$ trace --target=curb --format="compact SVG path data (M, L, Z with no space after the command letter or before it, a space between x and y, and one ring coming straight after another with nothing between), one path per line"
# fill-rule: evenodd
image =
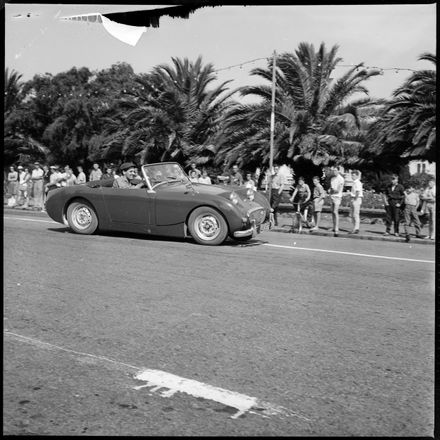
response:
M362 240L394 242L407 243L404 237L389 237L377 236L361 234L351 234L347 232L340 231L337 238L352 239ZM285 227L275 227L270 230L270 232L278 232L294 234L302 234L307 235L320 236L333 237L334 233L326 231L317 231L311 232L307 230L303 230L299 233L300 232L293 232L290 226L286 225ZM423 239L412 237L410 243L428 245L435 245L435 240Z

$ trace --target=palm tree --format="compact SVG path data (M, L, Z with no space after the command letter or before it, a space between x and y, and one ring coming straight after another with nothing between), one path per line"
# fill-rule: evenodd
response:
M4 114L7 115L19 104L22 87L22 83L20 81L23 76L14 70L13 69L10 73L8 68L6 68L5 71L4 99Z
M349 102L357 94L369 95L362 83L371 77L379 74L379 70L368 70L363 67L363 62L353 67L337 80L331 78L332 71L341 60L337 55L338 45L333 46L328 52L323 42L316 52L313 44L301 43L295 53L284 53L278 58L276 71L275 140L275 160L280 161L322 166L331 162L348 164L352 157L357 155L362 146L358 109L369 104L369 100L365 99ZM269 128L271 96L271 85L242 87L241 92L242 96L255 95L260 98L260 102L253 105L237 105L229 111L225 118L226 140L219 150L219 160L232 160L246 163L248 154L260 164L268 164L269 142ZM267 69L255 69L250 73L271 82L272 60L269 60Z
M44 159L49 152L47 148L28 133L27 128L32 117L23 107L23 83L20 81L23 76L14 70L10 72L6 67L5 72L4 101L4 147L3 154L6 162L11 163L15 162L21 157L27 157L35 159Z
M371 129L370 135L371 139L371 150L381 158L388 157L392 159L401 157L406 161L417 158L435 161L436 129L436 70L421 70L413 73L402 85L393 92L393 97L384 108L380 119ZM432 62L436 67L436 54L424 53L418 59Z
M230 81L224 82L214 88L210 88L216 77L212 63L203 66L201 56L194 63L186 59L172 58L172 65L158 65L150 74L139 76L138 81L141 87L137 94L119 102L119 110L115 115L115 123L107 132L108 137L107 148L111 145L110 137L117 139L116 143L124 157L139 156L141 162L150 161L177 160L185 165L194 160L198 162L208 161L212 154L212 145L217 131L220 115L230 104L228 99L233 92L229 92L226 86Z

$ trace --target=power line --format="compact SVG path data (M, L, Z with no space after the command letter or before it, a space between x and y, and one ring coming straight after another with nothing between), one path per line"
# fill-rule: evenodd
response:
M215 69L214 72L220 72L218 71L228 70L235 67L240 67L240 69L243 65L248 64L261 60L266 60L270 59L267 57L263 57L265 58L259 58L243 62L239 64L233 65L218 69Z
M405 71L416 72L416 69L397 67L390 67L388 68L376 66L362 66L359 64L338 64L334 67L356 67L366 69L379 69L382 73L385 71L395 71L396 74L400 71ZM269 60L268 56L263 58L258 58L229 66L214 70L216 73L221 71L228 70L238 67L242 68L244 65L256 62L262 60Z

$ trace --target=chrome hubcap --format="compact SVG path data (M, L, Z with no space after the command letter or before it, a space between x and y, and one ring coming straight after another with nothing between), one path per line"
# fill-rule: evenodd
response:
M72 220L76 227L80 229L85 229L91 225L92 221L92 216L90 211L88 207L83 206L79 206L81 207L76 208L72 214Z
M216 217L209 215L204 215L198 217L195 222L195 228L199 236L206 240L213 240L219 235L220 231L220 225Z

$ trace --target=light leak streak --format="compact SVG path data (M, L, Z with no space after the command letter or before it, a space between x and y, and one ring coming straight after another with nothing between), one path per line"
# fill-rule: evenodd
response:
M271 244L267 243L261 244L264 246L297 250L313 251L317 252L330 253L341 254L345 255L358 256L373 258L385 259L394 260L414 262L429 263L434 265L435 261L429 260L425 260L413 259L397 257L392 257L377 255L366 254L349 252L345 251L340 251L321 249L311 248L307 248L292 246Z

